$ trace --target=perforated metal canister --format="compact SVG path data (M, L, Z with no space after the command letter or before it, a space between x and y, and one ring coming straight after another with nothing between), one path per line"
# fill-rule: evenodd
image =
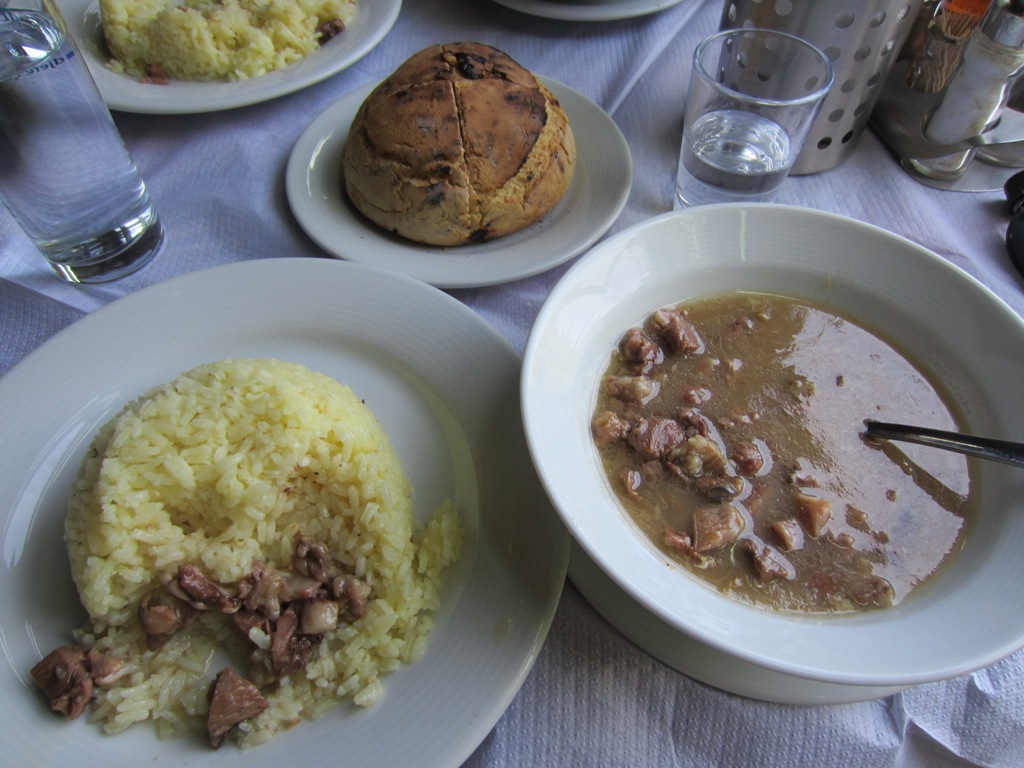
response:
M748 0L725 0L720 29L751 27L775 29L803 38L825 52L833 63L835 74L834 86L824 102L807 140L792 170L793 174L812 174L835 167L849 156L868 122L872 110L887 76L911 29L924 0Z

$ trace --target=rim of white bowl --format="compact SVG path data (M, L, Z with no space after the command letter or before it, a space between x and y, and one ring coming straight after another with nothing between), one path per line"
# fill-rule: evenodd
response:
M521 392L525 428L532 457L549 496L581 548L635 600L678 630L710 646L766 668L808 679L849 685L906 686L948 678L987 666L1024 647L1024 615L1008 610L1024 577L1024 559L1012 554L1024 540L1024 477L1007 467L979 464L975 480L984 524L974 524L961 551L921 588L892 609L836 616L798 616L769 612L725 597L655 554L654 547L631 530L603 475L590 441L589 424L596 384L613 345L628 326L658 306L735 287L805 295L812 285L833 306L859 302L878 324L898 319L902 327L886 335L903 341L940 370L969 423L997 436L1024 435L1024 414L1015 413L1005 381L1024 381L1024 320L984 285L940 256L908 240L871 225L831 213L772 204L720 204L666 213L623 230L592 249L567 271L543 304L525 347ZM985 372L972 369L983 356Z

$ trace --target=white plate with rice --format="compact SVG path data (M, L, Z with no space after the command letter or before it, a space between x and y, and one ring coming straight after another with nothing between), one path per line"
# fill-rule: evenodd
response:
M411 276L442 288L463 288L493 285L526 278L547 271L578 255L600 239L619 216L628 199L632 183L632 160L626 139L610 116L586 96L559 82L540 77L565 109L576 139L577 159L573 179L562 200L542 219L519 231L487 242L450 247L428 246L398 237L364 218L353 206L342 188L341 159L353 117L376 84L366 85L349 93L322 112L303 132L292 151L286 171L286 191L292 211L307 234L331 255L347 260L371 264Z
M71 36L77 42L108 108L121 111L154 114L187 114L224 110L263 102L300 90L323 80L350 66L376 47L394 25L401 8L401 0L364 0L357 2L356 17L344 31L304 58L284 68L256 77L238 80L196 81L173 80L165 85L143 83L139 78L114 72L108 67L109 54L103 34L98 0L57 0Z
M0 447L7 482L0 488L3 561L0 565L0 647L7 662L0 669L7 694L0 702L0 717L19 738L6 745L9 764L38 766L174 764L257 767L291 761L298 755L326 765L343 759L361 766L458 766L478 747L518 691L542 646L558 602L567 567L570 540L541 489L527 450L517 405L520 360L512 348L469 308L427 284L364 265L317 259L272 259L228 265L182 276L139 291L89 315L48 341L0 379L0 430L9 437ZM416 520L421 526L443 499L450 496L467 531L462 559L447 575L435 624L422 658L384 677L382 698L366 709L344 702L319 719L285 730L264 744L244 751L230 744L212 752L203 734L159 741L151 724L143 721L112 737L83 717L72 722L52 713L27 673L44 653L71 640L71 630L85 619L71 579L62 533L71 483L95 432L138 394L200 364L233 357L268 357L299 363L349 385L369 406L387 432L412 483Z

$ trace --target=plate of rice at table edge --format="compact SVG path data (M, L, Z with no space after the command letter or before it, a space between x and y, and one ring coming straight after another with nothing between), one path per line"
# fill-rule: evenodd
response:
M373 267L327 260L283 258L238 263L177 277L117 300L61 331L0 378L0 458L6 470L0 490L0 581L3 696L0 715L10 733L4 764L41 767L150 765L277 766L297 758L318 764L460 766L483 741L523 684L547 636L568 567L569 537L542 490L527 450L518 404L520 357L478 314L433 286Z
M391 29L400 12L401 0L259 0L254 3L231 0L60 0L56 1L109 109L154 114L187 114L230 109L273 99L315 84L352 65L375 47Z

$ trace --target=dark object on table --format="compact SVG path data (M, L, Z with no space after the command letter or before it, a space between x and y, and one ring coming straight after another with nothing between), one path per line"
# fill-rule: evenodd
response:
M1004 186L1004 192L1010 208L1010 221L1006 235L1006 248L1011 261L1020 273L1024 276L1024 171L1019 171L1008 179Z

